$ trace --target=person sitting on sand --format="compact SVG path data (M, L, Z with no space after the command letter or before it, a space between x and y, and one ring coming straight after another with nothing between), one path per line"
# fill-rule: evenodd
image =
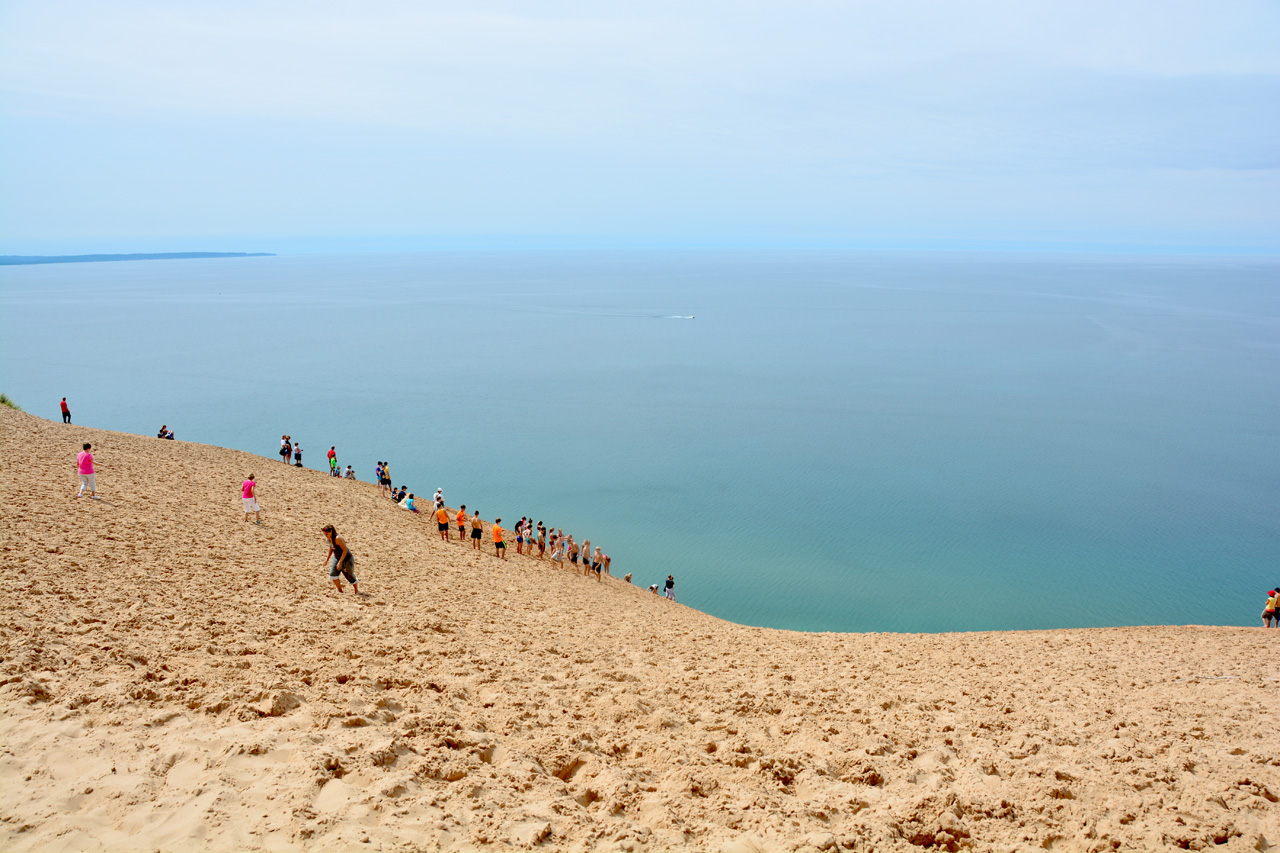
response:
M256 487L255 476L252 472L242 484L242 500L245 516L244 521L248 521L251 513L254 517L255 523L261 524L260 513L260 507L256 499Z
M348 465L343 476L347 479L353 480L357 479L354 471L352 466Z
M397 492L392 496L397 504L403 502L407 494L407 487L402 485Z
M483 523L477 511L470 519L470 535L473 550L481 551L481 543Z
M358 581L354 573L354 558L344 540L336 532L332 524L323 526L322 531L329 544L329 551L326 558L329 569L329 576L339 592L343 592L341 577L345 577L351 585L354 594L359 595Z
M403 506L410 511L416 513L418 512L415 502L415 497L413 493L410 493L405 499Z
M1269 591L1267 600L1262 615L1263 623L1263 627L1268 628L1273 627L1273 623L1278 627L1280 627L1280 607L1280 587Z
M436 509L435 514L439 533L442 541L448 541L450 537L449 515L448 511L445 507L441 506Z
M632 582L632 573L627 573L624 577L624 581L629 584L633 583Z
M167 429L167 425L162 425L157 434L157 438L162 439L166 439Z

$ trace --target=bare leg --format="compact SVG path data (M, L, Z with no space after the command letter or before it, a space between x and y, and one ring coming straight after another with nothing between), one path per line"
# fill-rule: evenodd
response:
M341 593L343 592L342 584L340 580L334 577L333 582L338 592Z

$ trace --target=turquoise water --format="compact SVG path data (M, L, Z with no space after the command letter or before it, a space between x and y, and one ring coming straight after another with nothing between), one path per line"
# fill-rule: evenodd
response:
M1280 263L1255 260L1168 260L827 254L525 252L450 255L312 256L12 267L0 270L0 388L33 413L56 419L63 394L80 424L151 435L165 422L182 438L274 455L282 431L301 439L308 467L321 468L329 444L368 481L376 459L390 460L396 482L512 520L528 514L599 544L641 585L675 574L680 601L733 621L807 630L930 631L1180 623L1255 624L1266 591L1280 579Z

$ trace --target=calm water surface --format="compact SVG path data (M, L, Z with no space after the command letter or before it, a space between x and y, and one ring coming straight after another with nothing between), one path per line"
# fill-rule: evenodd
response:
M0 268L0 388L33 413L55 419L64 394L78 423L150 435L164 422L184 438L273 456L283 431L302 440L308 467L322 467L329 444L368 481L377 458L390 460L396 482L512 520L530 514L603 546L643 586L674 573L681 601L732 621L806 630L929 631L1184 623L1255 624L1266 591L1280 580L1280 264L1263 261L769 254L526 252L184 260Z

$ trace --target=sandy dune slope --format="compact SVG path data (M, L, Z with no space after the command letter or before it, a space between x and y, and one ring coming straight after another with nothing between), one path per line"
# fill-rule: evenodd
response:
M373 488L232 450L62 425L0 407L0 553L6 582L0 624L0 850L344 850L957 850L1267 849L1280 843L1280 633L1254 628L1176 627L938 635L804 634L736 626L612 580L601 584L514 554L505 562L438 539L428 521L396 508ZM338 595L327 579L320 525L331 521L351 543L365 596ZM95 443L103 501L75 500L74 457L84 440ZM252 470L258 477L265 524L244 523L238 484Z

